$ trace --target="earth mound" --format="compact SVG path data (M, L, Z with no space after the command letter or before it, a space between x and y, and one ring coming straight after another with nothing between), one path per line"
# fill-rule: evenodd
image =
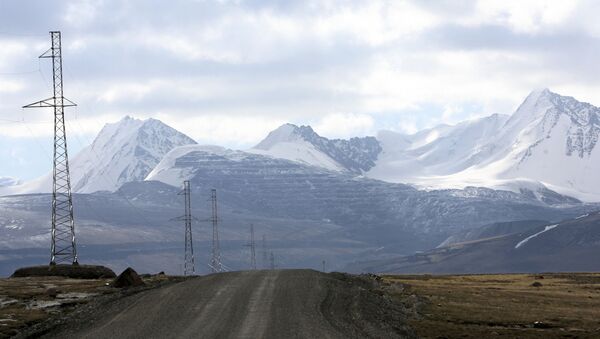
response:
M129 267L128 267L113 281L112 286L117 288L130 287L143 286L145 284L136 271Z
M61 264L59 265L47 265L27 267L20 268L15 271L11 277L45 277L52 276L65 277L77 279L92 279L113 278L117 275L112 270L106 267L97 265L71 265Z

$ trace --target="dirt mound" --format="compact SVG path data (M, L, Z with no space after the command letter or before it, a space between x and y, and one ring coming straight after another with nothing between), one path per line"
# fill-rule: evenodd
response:
M417 338L407 323L408 316L411 312L403 304L395 302L384 292L382 278L371 274L357 276L344 273L333 272L323 276L328 287L328 293L320 306L322 314L326 317L330 324L338 329L341 333L345 333L347 337L356 338Z
M36 266L20 268L15 271L11 277L38 277L57 276L78 279L92 279L113 278L117 275L112 270L104 266L90 265L46 265L42 266Z
M130 287L143 286L145 284L136 271L129 267L128 267L113 281L112 286L117 288Z

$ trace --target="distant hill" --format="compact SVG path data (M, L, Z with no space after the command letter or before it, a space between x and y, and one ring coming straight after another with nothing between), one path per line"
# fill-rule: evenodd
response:
M600 212L595 212L562 222L533 227L520 232L448 245L413 255L380 260L357 262L346 266L348 270L356 272L400 273L431 273L440 274L533 272L588 271L600 271L600 263L597 259L600 255Z

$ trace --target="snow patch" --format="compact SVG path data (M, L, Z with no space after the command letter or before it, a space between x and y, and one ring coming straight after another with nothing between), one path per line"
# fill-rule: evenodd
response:
M545 226L544 230L543 230L528 237L516 244L515 249L517 249L524 245L525 244L530 240L540 235L541 234L553 229L557 227L559 225L557 224L553 225Z
M159 181L175 187L180 187L183 181L189 179L195 171L193 164L182 166L177 166L177 161L191 153L198 152L225 157L230 160L237 161L249 154L239 151L235 151L218 146L210 145L185 145L173 149L165 155L155 168L146 176L145 181Z
M319 167L335 171L342 171L343 167L324 153L316 149L315 146L303 140L297 140L292 142L287 141L274 144L267 150L256 148L251 149L246 152L250 153L269 156L275 158L279 158L297 162L307 165Z

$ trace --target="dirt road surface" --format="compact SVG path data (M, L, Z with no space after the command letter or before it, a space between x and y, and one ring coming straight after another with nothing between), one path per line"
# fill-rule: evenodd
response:
M75 315L74 319L45 335L46 338L370 338L411 338L415 336L406 324L406 316L402 306L394 303L378 288L377 281L373 279L342 274L327 274L309 270L267 270L215 274L191 279L178 283L132 295L109 303L99 304L90 311Z

